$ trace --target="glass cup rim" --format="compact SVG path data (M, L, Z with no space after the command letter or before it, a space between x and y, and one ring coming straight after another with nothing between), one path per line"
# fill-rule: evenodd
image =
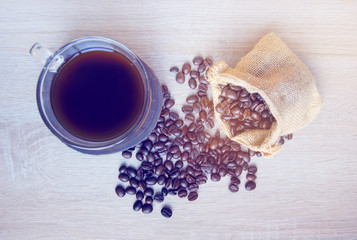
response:
M144 119L145 112L148 107L149 102L148 99L149 95L148 82L148 74L140 58L124 45L111 39L97 36L88 36L79 38L73 40L59 48L47 61L42 70L38 80L37 95L37 102L39 111L42 118L47 126L51 131L55 135L63 142L70 146L83 151L89 150L98 150L110 148L125 140L128 135L140 127ZM45 112L43 104L45 104L42 98L41 87L43 86L47 73L56 56L63 54L67 50L81 43L89 43L93 42L94 45L82 50L84 52L99 50L105 51L103 50L106 48L95 46L95 42L100 42L116 48L106 49L108 50L114 51L127 57L129 61L133 63L134 66L140 74L144 87L144 103L141 112L132 127L130 128L122 134L114 138L101 141L94 141L83 139L74 135L63 127L55 116L54 119L50 119ZM54 121L61 126L61 130L50 122ZM76 52L77 54L81 52L78 48ZM74 58L76 57L73 56L68 59ZM56 79L52 78L52 82ZM124 52L115 51L120 50ZM53 111L51 106L50 109Z

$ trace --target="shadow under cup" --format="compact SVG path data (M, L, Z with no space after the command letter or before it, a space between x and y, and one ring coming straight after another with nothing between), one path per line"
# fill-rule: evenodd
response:
M39 78L37 89L37 103L42 118L50 130L62 141L70 147L81 152L93 154L102 154L125 150L137 145L147 137L154 128L160 115L162 104L162 94L160 84L150 68L139 58L125 46L112 40L99 37L85 37L73 41L58 50L48 58Z

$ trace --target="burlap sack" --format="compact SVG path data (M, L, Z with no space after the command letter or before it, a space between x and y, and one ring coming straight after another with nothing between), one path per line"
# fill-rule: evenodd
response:
M245 55L233 70L224 61L220 61L210 68L208 75L208 80L212 86L212 91L214 106L220 103L218 99L221 92L220 84L230 84L244 87L249 93L259 93L263 98L269 107L272 114L276 120L269 130L246 130L242 133L236 136L232 136L228 124L223 123L218 112L215 111L215 115L225 134L233 140L246 146L255 151L259 151L267 157L273 155L282 148L277 144L280 136L295 132L305 126L316 117L319 112L322 105L322 100L317 88L313 77L310 71L298 57L274 34L270 33L261 39L255 46L252 51Z

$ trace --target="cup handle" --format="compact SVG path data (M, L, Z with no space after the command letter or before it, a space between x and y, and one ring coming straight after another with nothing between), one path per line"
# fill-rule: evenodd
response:
M40 61L44 66L47 62L48 63L50 64L47 66L49 71L54 73L57 72L58 68L63 64L64 60L63 56L61 55L55 55L47 48L43 46L39 43L37 41L31 48L29 52L29 53Z

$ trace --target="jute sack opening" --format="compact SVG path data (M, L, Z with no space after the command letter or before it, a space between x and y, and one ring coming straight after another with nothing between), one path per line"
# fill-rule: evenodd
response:
M319 112L322 105L322 99L318 91L313 77L310 71L298 57L274 34L270 33L262 38L255 46L251 52L244 56L234 69L230 68L224 61L220 61L210 68L208 74L208 80L212 86L213 103L215 107L219 104L218 98L221 92L219 85L225 85L230 84L244 87L249 93L259 93L267 104L276 121L274 122L269 130L246 130L242 133L236 136L232 136L229 125L221 121L220 114L215 110L215 116L226 135L234 141L242 144L255 151L261 152L264 156L268 157L273 155L282 148L278 143L279 137L296 131L304 127L316 117Z

